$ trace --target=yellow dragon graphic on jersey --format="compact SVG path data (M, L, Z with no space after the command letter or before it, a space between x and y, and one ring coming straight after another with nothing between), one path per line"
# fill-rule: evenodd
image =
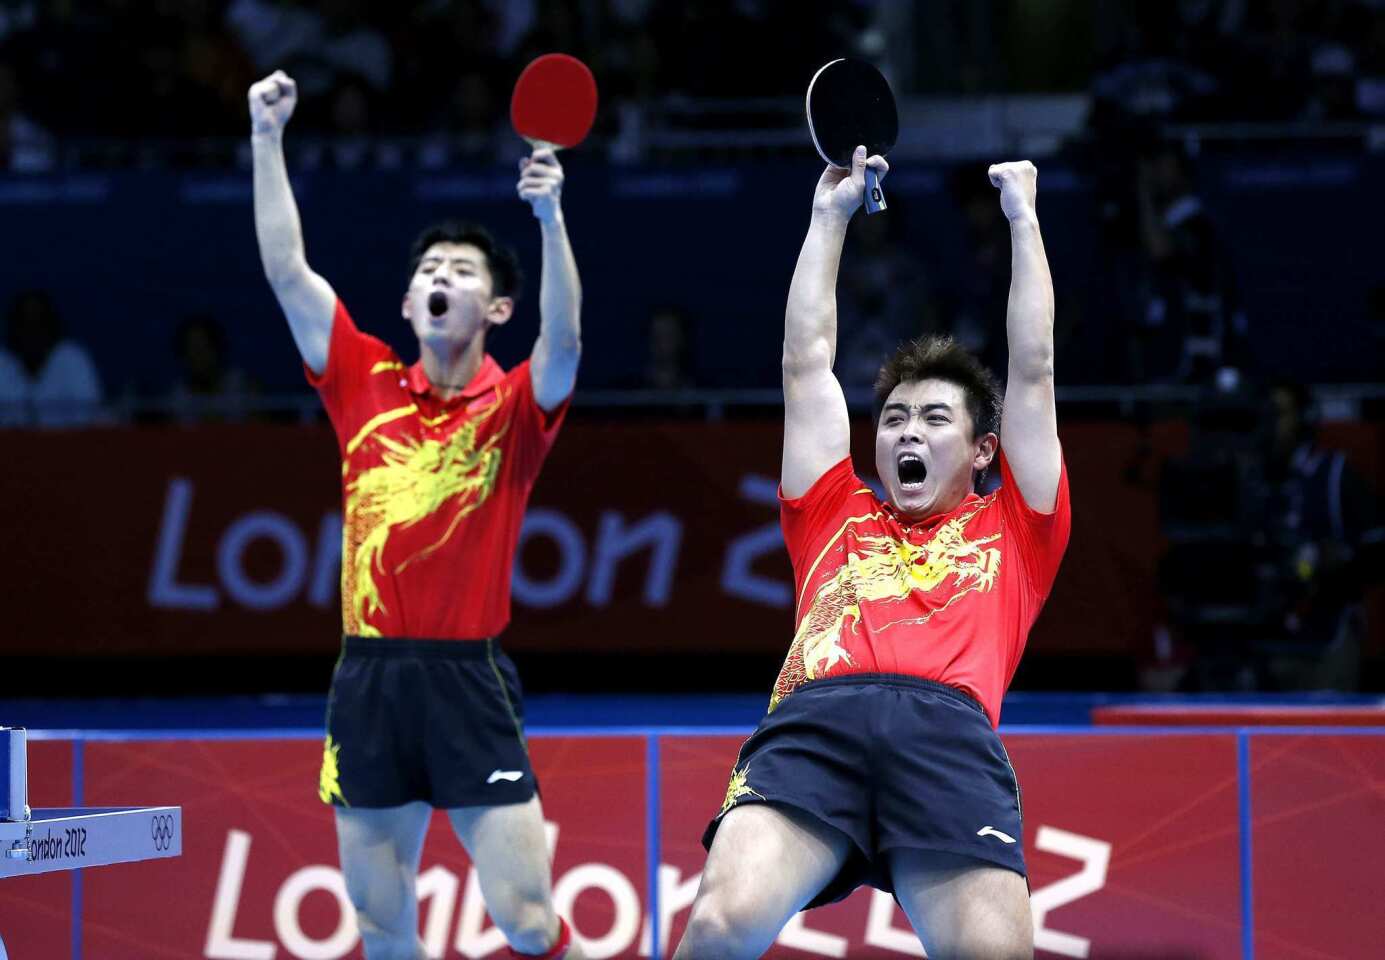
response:
M334 798L340 800L343 805L349 806L340 787L340 775L338 763L339 744L334 743L332 736L328 734L325 740L324 747L323 759L320 771L319 788L319 796L323 803L331 803Z
M505 399L499 390L494 400L444 440L408 437L400 441L376 434L373 438L383 449L380 465L363 470L346 486L342 576L343 628L347 635L380 636L367 619L384 609L374 574L383 573L382 556L392 530L419 522L452 502L456 512L439 540L400 562L393 571L397 574L412 563L433 553L448 541L461 521L484 503L492 493L503 456L499 444L508 428L499 430L478 447L477 439L482 427L496 414ZM349 452L368 438L358 435ZM416 408L401 408L402 413L418 413ZM377 419L382 423L394 418L388 414Z
M870 601L905 601L914 591L929 592L949 579L956 592L941 606L916 617L909 617L887 624L922 623L973 591L990 591L1000 570L1001 550L984 546L1000 538L999 532L973 541L966 536L966 525L989 504L984 503L972 511L944 523L927 543L919 546L891 536L861 535L835 574L816 588L807 611L799 626L771 698L770 711L801 683L820 677L839 663L855 664L842 642L848 631L854 632L861 618L861 604ZM838 542L852 521L869 520L871 516L849 519L820 557L832 549L845 550Z

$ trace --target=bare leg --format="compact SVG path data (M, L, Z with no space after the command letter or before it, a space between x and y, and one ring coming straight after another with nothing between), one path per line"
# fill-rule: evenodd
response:
M348 892L355 909L367 960L423 960L426 955L417 935L418 907L416 896L416 876L424 838L432 810L427 804L416 802L397 807L376 809L335 808L340 860Z
M895 893L930 956L946 960L1033 960L1033 928L1027 887L1023 877L1010 870L972 858L932 851L897 850L889 858Z
M461 807L447 810L454 830L475 864L482 893L492 920L503 932L512 948L521 953L540 955L553 948L561 928L552 903L551 872L539 799L535 796L525 803L485 807ZM567 960L581 960L582 954L575 941L564 955Z
M850 842L844 834L799 811L757 803L738 806L726 814L717 832L707 860L686 931L674 960L729 960L758 957L768 949L786 922L833 879L847 859Z

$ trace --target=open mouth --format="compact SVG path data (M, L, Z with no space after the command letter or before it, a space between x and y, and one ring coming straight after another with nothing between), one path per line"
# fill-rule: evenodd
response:
M448 310L449 304L446 294L439 290L434 290L429 295L427 302L428 309L431 316L435 317L439 317L445 314Z
M901 488L906 491L915 491L921 488L927 476L927 468L922 459L916 453L906 452L899 455L897 462L897 473Z

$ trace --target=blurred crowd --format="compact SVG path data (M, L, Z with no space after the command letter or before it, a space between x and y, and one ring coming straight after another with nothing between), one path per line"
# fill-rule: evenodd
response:
M651 0L452 0L390 5L344 0L307 3L288 0L100 0L88 3L6 0L0 8L0 117L8 117L11 166L33 165L47 138L180 138L234 136L246 130L245 92L251 81L279 68L296 77L303 98L294 126L304 132L342 137L415 135L440 131L485 146L507 117L509 89L524 64L543 52L574 53L594 68L607 109L601 113L606 133L619 124L628 104L656 96L733 97L798 94L806 75L835 51L854 48L854 39L873 15L870 5L733 2L668 3Z
M597 134L613 144L639 130L653 101L751 104L702 117L716 125L768 123L752 106L762 98L797 98L815 67L836 54L866 55L881 64L902 94L1088 93L1087 124L1064 146L1065 159L1095 185L1101 263L1090 279L1120 322L1102 325L1103 354L1085 367L1102 370L1105 382L1234 385L1248 370L1250 326L1220 226L1206 208L1188 144L1167 134L1187 123L1258 121L1334 130L1333 123L1385 116L1385 2L1381 0L1123 0L827 2L823 0L453 0L383 5L357 0L92 0L0 0L0 165L23 171L66 165L227 164L244 146L246 88L255 78L282 67L299 81L294 163L356 167L380 160L391 137L446 137L448 155L491 152L507 120L508 88L525 63L543 51L568 50L592 64L604 97ZM843 309L858 334L841 370L849 386L869 387L875 358L891 343L926 331L949 332L1003 370L1003 308L1008 282L1007 237L987 183L963 174L949 184L964 226L964 260L935 282L906 245L905 212L856 224L863 255L843 285ZM1068 300L1057 336L1092 343L1077 302ZM698 386L697 352L682 346L677 354L687 369L649 380ZM651 349L675 339L668 317L650 320ZM642 382L634 372L618 386Z
M246 89L254 79L280 67L296 77L302 95L293 127L331 143L319 162L360 166L390 137L446 135L453 149L489 151L506 119L509 84L531 57L551 49L573 52L593 65L603 94L602 135L616 139L642 122L640 105L669 98L717 103L798 96L815 66L843 52L874 58L903 94L1089 93L1087 124L1065 147L1065 160L1093 184L1099 262L1088 280L1107 317L1084 330L1083 302L1069 298L1062 312L1057 344L1082 342L1086 370L1100 370L1102 382L1214 385L1226 390L1257 374L1248 346L1252 331L1221 225L1206 207L1191 140L1168 136L1180 123L1252 121L1313 125L1318 131L1385 112L1385 0L1124 0L824 2L820 0L451 0L385 5L356 0L91 0L0 0L0 162L19 170L46 170L74 142L79 163L220 163L244 142ZM894 343L923 332L949 333L1004 370L1004 305L1008 283L1008 239L989 184L961 169L947 185L962 222L961 258L929 276L902 208L887 218L860 218L840 296L844 322L854 333L839 370L848 387L869 389L878 357ZM702 386L692 335L697 323L679 303L653 308L646 324L648 359L631 358L628 374L604 386ZM1362 313L1384 347L1383 284ZM717 124L763 121L753 109L714 115ZM141 144L173 144L145 157Z
M223 420L240 421L256 415L257 384L232 361L225 331L216 318L208 313L189 314L175 324L167 348L168 381L156 388L157 396L134 397L132 384L121 384L114 393L107 390L89 349L67 331L49 292L32 288L16 294L4 316L3 338L0 342L0 427L70 428L103 425L130 418L142 422L170 420L186 424Z
M341 138L446 135L482 151L505 120L510 86L524 64L541 52L575 53L592 65L605 101L598 135L636 137L651 103L693 98L720 101L799 96L815 67L835 56L858 55L877 61L904 95L1090 92L1092 131L1130 136L1162 123L1219 121L1330 122L1385 116L1385 20L1379 0L1177 0L1055 0L1040 5L1008 0L832 2L825 0L451 0L385 5L356 0L90 0L0 0L0 160L11 169L45 169L55 164L55 144L83 140L79 164L141 163L129 138L176 138L181 145L162 157L178 163L226 162L226 149L195 141L238 136L246 129L244 95L251 81L279 67L297 77L304 98L296 124L303 132ZM766 120L752 108L737 108L705 121L754 129Z
M1181 0L1167 3L1130 2L1099 5L1098 57L1090 87L1094 97L1094 123L1133 132L1156 122L1214 122L1218 121L1330 123L1385 115L1385 7L1377 0Z
M1368 637L1365 596L1385 575L1385 519L1378 496L1343 452L1324 436L1318 405L1310 391L1296 383L1280 382L1208 398L1192 412L1188 452L1163 463L1156 479L1161 536L1168 545L1160 561L1158 626L1140 679L1146 687L1159 690L1216 691L1359 689Z

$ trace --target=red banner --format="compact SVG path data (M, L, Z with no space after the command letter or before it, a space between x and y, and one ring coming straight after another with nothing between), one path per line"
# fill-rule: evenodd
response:
M1252 822L1254 937L1259 957L1372 957L1385 934L1385 916L1376 908L1375 879L1385 847L1377 828L1384 818L1385 735L1250 735L1250 820L1242 812L1236 735L1208 733L1009 733L1005 737L1024 790L1026 851L1040 958L1242 958L1242 823ZM291 956L326 960L360 956L358 936L338 869L332 815L315 795L319 740L293 739L90 742L83 745L84 801L88 805L174 803L184 806L184 854L177 860L88 869L81 879L83 956L114 960L266 960ZM536 736L532 742L553 848L555 898L592 958L648 956L651 936L646 837L646 739L641 736ZM660 736L660 944L664 956L682 935L705 857L698 839L708 819L720 806L740 736ZM418 880L421 936L431 957L499 957L504 941L486 918L475 875L444 818L437 815L428 836ZM922 949L892 898L864 888L842 903L795 917L767 956L878 957L923 956ZM68 956L71 939L71 874L5 880L0 895L0 935L15 958ZM60 742L31 744L36 800L67 803L73 748Z
M1005 739L1022 786L1026 845L1039 956L1063 957L1239 958L1240 903L1235 735L1031 735L1010 731ZM664 838L663 857L669 888L661 892L682 910L673 924L674 943L682 932L704 854L696 840L710 815L719 807L741 738L666 738L662 753ZM866 957L923 956L906 918L890 895L861 889L846 901L796 917L766 956L788 958L803 955Z
M8 608L2 650L16 654L329 653L338 647L340 536L337 451L328 429L319 426L225 425L181 428L5 434L7 466L0 474L0 521L9 536L0 558L0 580L24 596ZM776 422L599 424L577 420L566 427L534 492L514 572L515 618L504 642L513 649L646 652L782 652L790 640L792 583L778 526L776 489L782 427ZM1045 653L1145 653L1152 641L1159 537L1155 481L1159 459L1182 448L1186 431L1181 424L1162 424L1145 433L1122 423L1074 423L1062 428L1074 504L1072 542L1049 603L1032 633L1030 650ZM1376 431L1351 432L1354 459L1370 468ZM868 431L857 429L856 464L869 477L873 460Z
M70 874L60 872L0 880L0 939L9 949L14 960L20 960L27 955L42 956L67 956L71 935L74 883ZM31 807L70 807L73 797L73 744L69 742L30 740L27 745L29 803ZM17 950L20 944L34 944L34 948L26 953Z
M198 956L228 960L255 960L282 951L290 956L328 958L359 955L358 936L339 869L332 813L316 796L321 742L296 739L273 741L179 741L87 744L85 803L93 805L140 803L133 797L177 796L186 824L182 858L172 870L159 861L130 865L126 870L90 870L84 884L84 946L89 956L146 960ZM543 788L550 842L554 844L554 898L599 956L619 956L636 940L643 915L645 742L637 737L542 737L532 741L533 760ZM432 956L487 956L504 948L504 937L486 919L477 878L444 816L434 815L419 873L421 935ZM178 904L156 926L146 923L148 903ZM593 815L602 810L619 811L618 817Z
M1067 957L1231 958L1240 957L1241 901L1236 745L1234 734L1134 734L1121 736L1011 733L1005 739L1023 791L1026 850L1036 922L1036 947Z
M24 602L11 605L3 649L20 654L330 653L338 645L340 536L336 447L325 426L223 426L6 435L7 469L0 472L0 512L9 548L0 554L0 580L23 592ZM717 650L781 652L791 635L791 576L778 527L776 493L781 429L779 423L577 423L567 426L535 490L514 575L515 620L504 641L513 648L709 652ZM1048 651L1120 652L1144 644L1150 635L1157 533L1153 489L1122 477L1144 442L1131 427L1077 424L1063 430L1076 504L1072 548L1032 645ZM1162 447L1177 447L1181 429L1155 431ZM874 462L868 444L855 453L863 471Z
M1380 872L1385 854L1385 736L1350 734L1265 734L1250 738L1251 797L1249 813L1254 825L1254 860L1255 942L1258 955L1297 958L1377 956L1385 942L1385 915L1380 902Z

